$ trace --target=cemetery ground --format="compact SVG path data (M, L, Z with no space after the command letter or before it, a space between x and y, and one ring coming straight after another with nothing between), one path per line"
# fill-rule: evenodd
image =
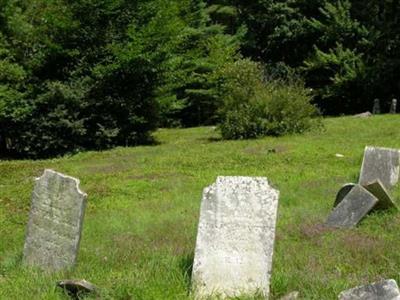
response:
M400 282L400 215L394 211L379 212L369 215L354 229L327 229L322 226L332 208L337 191L346 182L357 182L365 146L369 145L394 148L400 148L400 115L385 115L368 118L330 118L323 120L325 129L301 135L240 141L221 141L217 132L211 127L187 129L162 129L155 133L159 145L117 149L101 152L88 152L58 159L35 161L0 161L0 299L69 299L56 286L56 281L64 279L85 279L97 285L100 299L190 299L190 281L202 190L220 175L266 176L271 184L280 191L276 237L271 286L271 299L276 299L291 291L298 290L302 299L335 299L342 290L384 279L392 278ZM82 191L89 194L77 264L74 270L48 275L38 270L29 270L21 265L22 253L34 179L42 174L46 167L80 179ZM400 196L400 188L395 188L394 195L397 201Z

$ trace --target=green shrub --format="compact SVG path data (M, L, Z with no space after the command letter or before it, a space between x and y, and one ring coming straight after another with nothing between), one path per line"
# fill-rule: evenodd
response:
M318 115L318 111L311 103L311 97L300 81L280 81L275 79L266 81L262 69L260 65L247 59L243 59L227 66L222 70L219 75L221 79L220 91L222 100L220 111L220 123L219 127L224 139L239 139L254 138L267 135L272 135L276 136L294 133L301 133L310 129L319 123L315 117Z

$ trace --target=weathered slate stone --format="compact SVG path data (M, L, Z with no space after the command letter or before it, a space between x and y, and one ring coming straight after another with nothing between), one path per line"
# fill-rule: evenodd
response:
M375 209L379 209L383 210L393 208L397 208L396 204L394 202L391 197L390 197L388 192L380 181L381 180L378 180L363 187L366 189L376 197L379 201L374 208L375 211Z
M395 149L373 147L367 146L365 150L360 174L359 183L364 186L374 182L379 179L385 188L389 189L396 185L399 179L400 154L399 150Z
M353 183L345 183L347 184L343 185L337 194L334 204L334 207L336 207L345 197L352 189L352 188L357 185Z
M63 289L67 294L76 299L79 299L80 297L90 293L95 293L96 291L96 287L91 283L85 280L62 280L58 282L57 281L57 286Z
M379 282L373 283L365 286L361 286L341 292L338 298L340 300L400 300L400 292L397 284L395 280L391 279Z
M79 180L56 172L52 170L45 170L44 174L38 179L37 177L33 193L31 208L24 249L23 261L25 265L35 266L47 271L57 271L71 267L75 264L80 240L83 220L86 203L86 194L80 191L79 186Z
M216 183L204 189L201 207L192 277L193 291L197 300L211 296L218 296L222 298L261 293L264 297L268 297L271 271L279 191L270 187L266 178L258 177L218 177Z
M326 221L326 225L332 227L340 227L347 228L355 226L361 221L364 216L370 212L373 207L377 204L378 200L377 198L360 185L355 185L351 190L345 197L336 207L331 213Z

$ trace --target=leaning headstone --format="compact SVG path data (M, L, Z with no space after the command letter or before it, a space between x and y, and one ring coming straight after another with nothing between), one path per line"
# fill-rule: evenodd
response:
M391 114L396 114L397 108L397 99L392 99L390 111Z
M50 272L57 271L72 267L75 264L80 240L87 195L79 190L79 180L56 172L52 170L45 170L44 174L36 180L32 197L32 201L24 249L23 261L25 265L34 266Z
M400 291L397 284L395 280L391 279L379 282L377 282L367 285L358 287L341 292L338 297L339 300L400 300Z
M369 184L364 186L365 190L366 189L376 197L379 201L375 207L374 206L374 210L377 209L385 210L386 209L397 208L396 204L394 202L390 196L388 192L380 181L380 179Z
M193 291L196 299L201 299L216 296L221 298L243 296L253 296L260 293L263 297L268 297L271 272L276 220L277 214L279 191L272 188L265 177L218 177L216 183L204 189L201 206L192 277Z
M379 99L375 99L374 102L373 110L373 114L380 114L381 110L380 109L380 101Z
M334 209L329 216L325 224L330 227L349 228L357 225L363 218L367 214L368 214L377 203L378 199L372 194L360 185L355 185L351 190L344 198Z
M400 151L396 149L382 148L366 146L364 154L364 158L362 164L359 181L359 184L366 185L370 184L379 179L385 188L389 189L396 185L399 179L400 163Z
M343 185L337 194L334 204L334 207L336 207L345 197L352 189L352 188L357 185L353 183L345 183L347 184Z

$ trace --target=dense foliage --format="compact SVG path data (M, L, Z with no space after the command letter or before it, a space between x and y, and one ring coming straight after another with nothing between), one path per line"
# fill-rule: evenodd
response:
M324 114L350 114L371 109L374 98L380 98L387 112L391 99L400 95L400 81L398 75L400 68L400 7L399 0L325 0L321 1L311 0L287 0L223 1L212 1L236 7L238 23L246 25L247 31L242 48L244 54L274 67L276 73L285 75L290 68L303 76L308 86L314 89L315 99Z
M151 142L151 133L159 126L193 126L225 122L229 114L230 127L240 127L244 115L233 112L224 115L227 99L240 90L240 86L223 87L224 78L221 74L246 57L258 62L266 76L275 78L262 93L262 103L274 103L276 109L268 110L269 120L285 118L286 127L262 130L262 134L281 134L300 131L289 115L284 115L279 111L285 107L293 109L304 104L303 111L311 114L308 104L312 95L324 114L348 114L369 109L374 98L382 98L384 111L400 91L398 72L400 65L400 0L323 0L266 0L245 1L239 0L79 0L75 1L57 0L0 0L0 156L45 157L86 149L102 149L120 145L133 145ZM294 76L302 78L313 91L311 95L300 85L287 86ZM239 97L234 101L253 106L253 101ZM298 93L301 100L280 95L291 92ZM247 111L251 116L258 109L256 104ZM252 130L244 136L253 136ZM278 84L283 79L287 84Z
M249 60L239 60L234 63L228 65L221 71L220 78L223 103L221 104L219 112L221 120L220 128L223 138L230 139L234 139L255 138L260 136L271 135L277 136L286 134L303 132L317 125L318 121L316 117L318 113L315 107L310 104L311 97L308 92L300 82L286 82L271 78L266 78L260 65Z

